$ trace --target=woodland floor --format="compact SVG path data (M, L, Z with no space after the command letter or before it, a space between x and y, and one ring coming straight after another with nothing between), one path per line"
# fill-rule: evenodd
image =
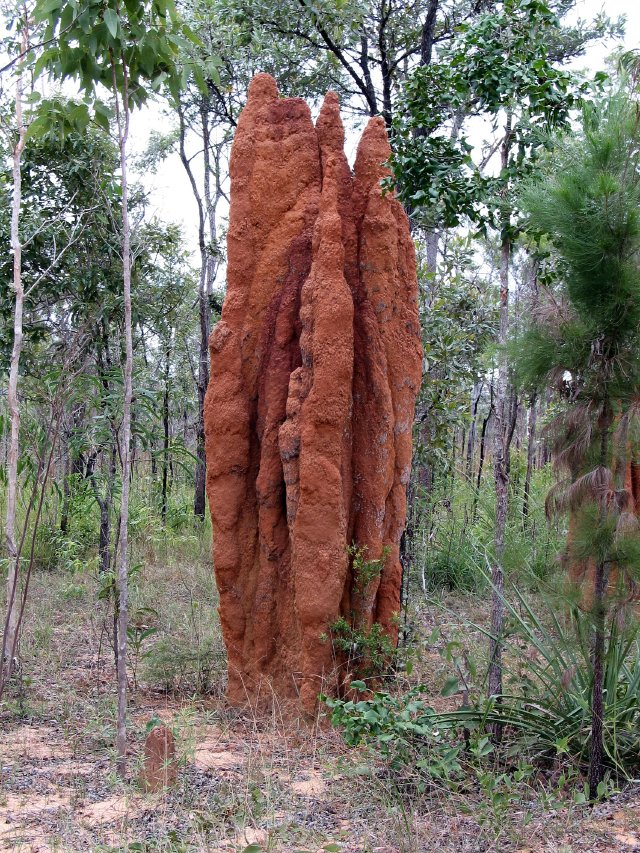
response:
M133 603L160 630L140 651L139 686L133 691L130 724L130 783L115 779L112 747L114 730L113 669L106 637L106 603L97 599L97 581L91 577L39 571L33 580L30 611L22 648L24 675L22 700L15 684L0 711L0 849L20 851L160 851L167 853L194 851L295 851L359 853L408 853L412 851L552 851L556 853L640 850L640 787L628 789L593 809L560 803L547 810L532 789L523 789L520 801L498 812L479 793L461 797L443 789L410 801L400 798L386 771L362 750L347 749L337 732L325 725L285 722L275 703L269 719L229 709L223 698L223 664L219 652L212 581L205 552L185 557L146 553ZM164 795L143 794L136 780L146 723L155 716L174 728L180 765L178 784ZM195 694L186 654L184 670L174 673L174 689L168 692L146 676L144 651L164 636L172 647L184 650L188 637L216 661L206 673L208 694ZM438 651L425 646L417 657L421 680L434 684L435 705L448 670ZM472 603L460 596L449 596L446 631L460 631L464 612ZM426 614L415 618L427 638L434 625ZM474 617L478 621L478 601L473 599Z

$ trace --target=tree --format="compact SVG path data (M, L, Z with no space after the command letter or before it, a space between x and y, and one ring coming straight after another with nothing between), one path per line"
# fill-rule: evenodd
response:
M623 487L627 458L638 458L638 401L640 394L640 112L637 100L622 88L600 106L588 105L584 110L580 135L564 138L542 178L531 185L523 198L530 230L548 235L552 245L552 259L560 276L555 288L547 288L539 311L518 346L518 362L523 382L533 389L552 385L565 407L551 424L557 466L566 476L548 497L549 511L572 511L572 535L568 545L570 560L580 563L584 574L591 579L592 675L589 790L592 800L601 794L603 771L604 664L607 641L607 615L612 603L628 595L623 578L637 576L640 569L640 531L633 494Z
M467 0L414 0L410 3L396 3L391 0L369 0L365 2L350 0L311 2L307 0L288 0L275 6L267 0L235 0L233 7L237 23L255 44L271 41L271 51L296 54L303 59L304 76L299 82L306 82L308 97L319 72L329 76L330 86L339 93L344 103L358 114L381 115L390 128L397 113L397 101L403 84L413 68L430 64L434 45L449 41L457 28L478 14L484 4ZM279 80L280 89L293 95L288 80Z
M162 523L166 526L169 495L169 473L174 459L180 455L187 456L184 438L180 444L171 439L171 418L173 407L173 394L179 379L180 353L185 354L191 375L187 379L187 383L193 379L199 394L200 363L193 365L189 349L199 349L192 336L197 326L201 332L200 322L196 323L192 315L192 301L184 296L199 291L200 280L196 286L194 273L188 262L188 253L184 248L182 234L176 226L164 226L154 221L141 229L137 242L145 247L139 261L137 299L134 308L141 331L153 341L157 350L155 370L160 391L162 446L159 455L161 471L160 513ZM196 446L195 466L199 464L198 447L201 418L198 409L195 428ZM186 394L180 402L185 414L189 403Z
M129 214L127 155L131 109L145 102L151 92L167 80L177 95L178 18L170 0L127 2L123 7L118 0L106 3L95 0L45 0L37 5L36 17L47 23L45 40L55 40L38 61L38 70L46 69L55 78L72 78L77 80L94 104L94 119L108 131L110 113L96 97L96 87L102 83L113 96L120 161L122 206L122 255L125 345L123 414L120 438L120 455L122 462L119 555L117 583L118 629L117 648L118 711L116 748L118 772L123 778L126 773L126 728L127 682L126 667L128 612L128 528L131 452L131 417L133 362L133 345L131 299L131 232Z
M3 638L2 683L6 682L11 674L17 641L18 623L18 613L16 598L19 568L18 550L16 540L16 508L18 473L20 418L20 409L18 397L18 376L23 337L24 286L22 280L22 248L20 230L21 188L21 160L25 144L26 130L23 114L23 65L21 60L17 65L15 104L15 137L12 153L12 170L13 190L11 210L11 248L13 255L13 271L12 284L15 295L13 333L13 343L11 355L8 390L8 402L11 425L7 478L8 485L5 536L9 568L7 578L7 613ZM26 11L21 23L20 51L23 56L28 49L29 39L28 19Z
M194 499L194 516L203 520L206 507L206 476L204 402L209 379L209 362L208 341L211 323L211 298L222 255L219 245L217 212L220 201L227 196L223 190L224 174L222 163L229 146L244 93L239 91L238 78L247 86L250 78L245 76L250 64L239 59L234 49L233 30L218 7L209 7L205 10L200 2L185 4L185 13L189 15L199 39L197 44L189 43L183 50L185 66L190 72L177 99L169 93L169 101L179 120L177 140L180 159L187 175L198 212L198 244L200 256L200 271L198 291L198 307L200 331L198 368L196 378L198 397L198 419ZM202 162L202 178L198 181L198 171L194 166L194 157L187 154L189 134L196 135Z
M577 81L557 63L581 51L588 40L615 27L603 19L577 36L574 29L566 31L552 9L555 4L562 13L572 4L562 3L547 5L537 0L505 0L461 25L451 43L445 46L435 61L416 69L407 83L395 130L393 164L401 198L417 212L413 215L428 229L451 228L468 221L478 232L497 231L500 240L498 362L494 393L492 397L493 453L496 517L492 567L493 602L488 694L499 697L502 692L501 637L504 623L502 558L509 497L509 448L512 432L506 423L509 375L505 349L509 334L509 284L513 242L518 233L518 212L513 205L514 190L548 144L546 130L566 125L572 108L578 103L581 89ZM485 149L478 164L472 157L473 147L464 132L464 119L479 114L492 121L496 134ZM486 170L495 154L500 156L498 175L488 174Z
M8 287L0 303L0 312L12 315L12 333L0 334L0 349L11 347L7 396L11 428L9 442L7 473L7 505L5 521L5 537L8 565L5 629L2 642L3 656L0 692L10 675L17 646L20 620L17 593L20 571L20 553L22 546L17 544L16 523L16 508L19 489L18 472L20 453L20 429L21 415L18 389L25 330L25 307L47 277L58 271L62 258L78 239L84 225L76 220L70 224L67 218L68 209L60 207L48 220L37 215L24 217L23 202L23 160L28 137L36 137L51 116L50 103L37 104L37 93L25 94L25 78L33 60L31 45L32 29L31 10L25 5L15 20L18 42L10 45L16 54L5 69L13 68L15 76L15 96L10 113L12 123L9 146L11 154L11 212L9 241L12 254L11 271L6 274ZM58 239L50 240L46 248L46 262L35 276L28 275L33 271L24 267L25 250L32 250L35 243L42 243L42 235L47 231L50 238L53 227ZM75 127L78 116L72 116L67 124ZM7 301L10 290L14 292L13 301ZM24 542L26 526L20 538ZM25 277L28 285L25 291Z
M416 453L420 468L447 473L451 470L451 443L456 431L465 423L468 413L468 390L478 379L483 370L481 359L484 349L495 336L497 321L494 290L478 268L472 238L452 236L444 246L435 275L426 275L421 267L418 274L422 283L420 304L424 355L423 380L417 404L416 420L420 425L420 435ZM418 241L419 257L423 255L423 242Z

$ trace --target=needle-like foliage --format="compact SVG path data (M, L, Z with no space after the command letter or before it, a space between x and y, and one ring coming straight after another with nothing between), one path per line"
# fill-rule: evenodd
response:
M600 104L588 105L583 114L581 131L562 140L544 178L529 186L522 199L531 230L550 241L553 266L560 274L547 293L519 345L517 363L524 382L538 388L551 385L559 392L560 412L549 426L557 466L564 471L564 479L551 491L547 503L548 512L570 511L571 519L566 558L573 577L591 580L592 589L586 593L591 610L593 688L591 694L590 797L599 795L603 778L607 648L616 640L606 626L611 599L632 587L640 567L636 514L640 509L640 496L625 488L626 467L637 459L638 447L634 439L637 403L640 396L640 109L632 80Z
M526 347L519 361L520 371L531 384L543 384L561 369L572 400L602 403L606 397L611 405L633 400L640 375L640 117L639 104L622 89L601 105L591 104L584 109L581 133L565 137L556 150L546 175L529 186L522 197L531 229L550 236L558 267L564 272L558 291L544 300L526 336Z

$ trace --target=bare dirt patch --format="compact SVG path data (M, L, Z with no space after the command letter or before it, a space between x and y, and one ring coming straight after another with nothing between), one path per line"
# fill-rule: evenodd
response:
M71 755L70 749L57 729L44 725L35 726L21 725L7 732L0 746L0 757L3 763L28 760L47 760L65 758Z

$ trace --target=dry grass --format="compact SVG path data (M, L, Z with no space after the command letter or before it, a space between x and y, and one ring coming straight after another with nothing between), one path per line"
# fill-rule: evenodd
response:
M0 849L27 851L152 851L167 853L195 851L336 851L347 853L418 853L426 851L557 851L562 853L640 849L640 802L631 791L591 811L558 802L547 812L537 793L524 785L507 810L500 811L473 785L463 793L435 787L422 797L402 797L389 770L363 749L349 750L325 723L313 726L284 716L275 699L269 716L231 709L224 702L224 665L207 544L188 539L181 543L147 542L138 556L143 566L131 601L141 623L158 629L141 645L136 663L138 686L131 694L129 783L118 782L113 773L114 680L108 603L98 600L99 582L89 575L36 574L21 650L24 673L23 691L14 684L0 713ZM473 654L482 655L482 635L462 627L470 611L479 623L488 616L476 599L449 596L444 609L424 608L415 614L414 676L433 686L433 705L443 708L455 700L439 697L440 687L451 671L446 653L458 643ZM177 786L161 795L143 794L136 782L146 724L152 717L164 721L175 733L180 767Z

